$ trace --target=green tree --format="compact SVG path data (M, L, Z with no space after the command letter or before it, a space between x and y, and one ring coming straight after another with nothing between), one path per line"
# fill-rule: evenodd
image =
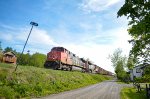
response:
M1 40L0 43L0 52L2 52L2 49L3 51L1 44Z
M21 57L19 52L18 55L19 56L18 59L18 63L21 65L31 65L30 60L31 62L30 58L31 60L31 55L29 53L25 54L22 54Z
M131 50L127 61L127 67L129 70L136 66L138 63L138 59L135 57L134 56L131 52Z
M44 63L46 59L46 55L45 54L37 53L39 52L35 53L31 55L29 53L25 54L22 54L22 56L20 56L20 53L17 53L17 56L21 58L17 58L19 59L17 60L20 65L30 66L43 67L44 65Z
M45 66L44 65L44 63L46 59L46 55L44 54L38 53L36 53L32 55L30 61L32 66L41 67Z
M110 54L109 57L111 59L112 65L115 69L115 72L117 76L117 78L122 80L126 77L126 73L125 69L126 65L126 57L124 56L122 56L122 50L120 49L116 49L111 56Z
M18 52L16 50L11 47L6 47L4 50L4 52L9 52L11 51L14 52L17 56Z
M122 50L118 48L119 49L116 49L112 55L109 55L109 59L110 57L112 64L113 62L112 66L115 68L116 67L118 62L121 58L122 56L121 57Z
M7 47L4 49L4 53L5 52L13 51L13 48L11 47Z
M1 42L0 43L0 63L2 61L3 55L2 51Z
M124 4L120 9L117 14L118 14L118 17L124 16L123 15L128 17L130 19L129 23L129 27L128 32L132 37L133 39L129 42L132 43L133 47L132 46L132 51L131 51L135 58L136 57L141 57L143 60L139 63L143 64L146 63L150 63L150 1L148 0L125 0L125 2Z

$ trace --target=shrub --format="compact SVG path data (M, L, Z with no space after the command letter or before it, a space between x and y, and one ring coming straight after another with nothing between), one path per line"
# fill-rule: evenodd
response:
M145 83L150 82L150 75L145 75L142 77L135 78L135 81L141 83Z
M16 99L15 98L17 95L14 90L15 89L13 89L9 86L3 85L5 86L0 86L0 98L12 99Z

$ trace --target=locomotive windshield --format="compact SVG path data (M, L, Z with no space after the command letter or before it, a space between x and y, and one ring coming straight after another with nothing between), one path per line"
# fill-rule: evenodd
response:
M59 51L64 52L64 48L62 47L55 47L51 49L53 50L51 51Z

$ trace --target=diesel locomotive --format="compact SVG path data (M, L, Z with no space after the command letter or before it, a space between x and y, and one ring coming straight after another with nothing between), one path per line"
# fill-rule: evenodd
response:
M66 49L67 48L61 47L53 47L50 52L47 53L47 58L44 65L45 68L48 68L56 70L56 69L65 70L79 70L83 72L100 73L98 74L112 75L112 73L108 71L107 71L100 67L96 65L89 61L82 58L80 58L73 53Z

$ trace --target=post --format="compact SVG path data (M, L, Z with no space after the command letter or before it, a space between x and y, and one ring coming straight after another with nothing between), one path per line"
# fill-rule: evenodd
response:
M147 99L148 99L148 85L146 83L146 95Z
M34 22L30 22L31 26L32 25L29 33L27 39L25 43L22 51L18 59L22 60L20 59L22 59L22 55L23 53L27 43L31 33L33 28L33 26L38 26L38 24ZM17 70L18 64L18 62L15 68L15 72Z

